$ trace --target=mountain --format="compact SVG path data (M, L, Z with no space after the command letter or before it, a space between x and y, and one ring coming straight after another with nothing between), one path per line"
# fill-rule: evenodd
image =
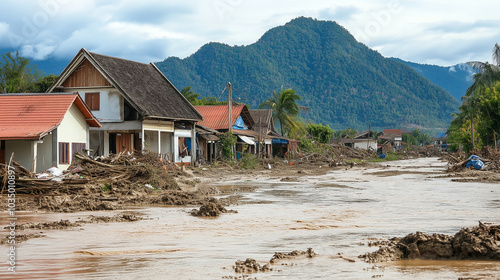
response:
M459 102L443 89L435 85L411 68L400 62L384 57L377 52L356 41L348 31L334 22L301 17L293 20L283 26L275 27L268 31L255 43L245 46L231 46L220 43L209 43L203 46L194 54L184 59L171 57L155 64L179 90L190 85L201 97L210 96L227 96L227 92L222 93L229 80L233 86L233 98L249 104L253 108L257 108L262 101L271 97L273 90L279 91L281 87L294 89L302 98L300 104L309 108L308 112L302 114L304 118L338 129L350 127L365 131L371 123L372 128L447 128L451 119L451 113L457 110Z
M52 74L59 75L64 69L68 63L69 63L70 59L59 59L52 57L50 57L44 60L35 60L30 57L30 66L41 71L41 74L44 76ZM0 48L0 55L8 54L6 53L10 52L16 52L16 49L10 48Z
M391 58L402 63L410 67L435 84L449 92L454 97L459 101L464 96L466 91L473 83L473 74L475 73L472 67L464 63L446 67L434 65L422 64L406 61L396 58Z

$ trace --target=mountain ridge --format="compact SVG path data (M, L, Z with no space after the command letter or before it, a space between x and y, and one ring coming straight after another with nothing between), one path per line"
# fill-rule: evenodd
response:
M229 80L245 100L253 109L282 86L296 90L303 99L300 104L309 107L309 112L302 116L317 123L328 124L336 129L349 127L360 129L368 128L370 124L375 128L407 127L436 128L445 129L451 119L451 113L456 111L458 103L449 93L430 82L410 67L400 62L385 57L356 40L346 29L332 21L321 21L309 18L299 17L282 26L275 27L265 32L259 40L252 44L244 46L231 46L220 43L209 43L204 45L195 53L184 59L171 57L155 64L179 89L189 86L202 97L209 96L218 96Z

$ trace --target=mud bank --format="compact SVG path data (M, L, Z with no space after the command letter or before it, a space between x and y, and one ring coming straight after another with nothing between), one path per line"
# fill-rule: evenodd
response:
M204 217L216 217L223 213L238 213L237 211L233 210L229 210L225 208L221 202L221 200L215 198L211 198L201 206L198 210L194 209L191 211L191 215L195 216Z
M296 250L288 253L276 252L272 257L269 262L262 265L258 263L255 259L248 258L244 261L239 260L235 262L235 266L233 266L236 273L248 274L260 272L265 272L272 271L275 269L271 266L280 261L294 259L302 257L312 258L318 255L311 249L313 248L309 248L305 251ZM230 279L229 277L225 279Z
M138 216L130 214L118 214L111 217L105 216L89 216L88 218L79 220L80 221L72 222L68 220L63 220L51 222L36 223L30 222L18 225L16 227L17 230L63 230L82 226L85 224L101 223L124 222L133 222L138 221L143 219L143 217ZM36 238L44 237L47 235L40 234L44 232L37 233L21 234L16 235L16 243L20 243L29 239ZM8 240L9 236L4 237L0 238L0 244L6 244ZM8 226L3 228L8 230Z
M463 228L453 236L441 234L433 234L431 235L420 232L413 233L401 238L393 238L386 242L376 243L371 245L381 245L379 250L358 256L368 262L382 262L406 259L422 259L441 260L446 259L469 260L500 260L500 225L488 225L480 222L477 227L469 228Z

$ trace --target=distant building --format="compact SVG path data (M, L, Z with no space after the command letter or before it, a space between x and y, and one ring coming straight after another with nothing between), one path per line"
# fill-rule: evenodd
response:
M347 146L354 148L359 148L367 150L372 150L376 151L377 149L377 142L374 137L375 137L375 135L373 131L365 131L360 133L359 133L352 138L348 137L346 137L342 139L342 143Z
M389 149L396 150L398 150L402 148L402 137L403 133L401 129L384 129L382 133L377 137L379 138L377 139L384 140L384 142L381 146L386 147Z
M434 145L437 148L444 151L447 150L448 145L447 142L447 134L444 132L440 133L437 133L433 139Z

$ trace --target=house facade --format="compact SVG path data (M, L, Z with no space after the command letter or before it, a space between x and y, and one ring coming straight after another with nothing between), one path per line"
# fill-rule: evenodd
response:
M237 158L241 158L242 153L246 152L254 154L256 153L256 140L259 134L252 129L254 125L254 121L246 105L242 104L232 105L231 116L229 118L229 109L228 105L195 106L196 110L203 116L203 120L197 124L223 133L228 131L231 129L232 133L237 136L237 141L235 147L235 151ZM231 122L231 128L229 125Z
M60 75L59 79L49 88L48 92L77 92L103 127L90 128L90 148L94 154L106 156L112 153L128 152L148 150L160 154L162 158L179 163L189 163L194 161L196 154L190 152L196 150L195 134L195 124L203 118L153 63L147 64L94 53L81 49Z
M2 125L0 129L0 163L7 163L13 153L15 161L34 172L41 172L53 166L63 169L69 167L73 154L87 150L90 144L90 128L97 128L101 126L81 97L75 93L62 93L58 94L0 94L0 121Z

